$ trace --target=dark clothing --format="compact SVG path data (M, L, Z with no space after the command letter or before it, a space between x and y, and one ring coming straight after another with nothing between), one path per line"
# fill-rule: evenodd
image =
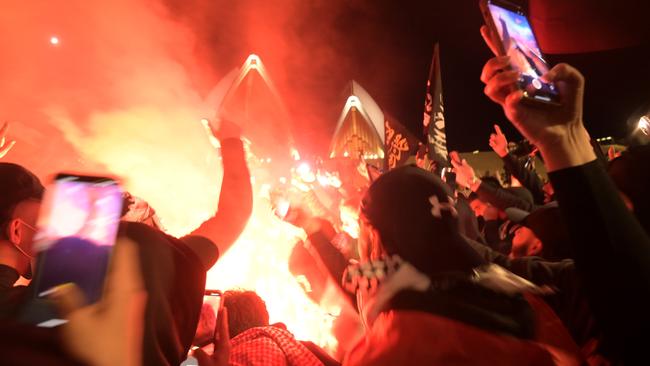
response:
M599 326L613 346L613 350L617 359L630 362L646 359L646 346L650 341L650 274L650 238L621 200L618 192L602 166L597 160L584 165L560 170L549 174L563 216L573 243L573 252L577 270L583 279L584 290Z
M197 255L180 239L174 238L146 225L137 223L123 223L120 229L120 234L129 237L138 244L140 263L144 284L148 294L145 312L145 324L143 342L143 365L178 365L185 359L194 337L200 314L205 286L206 272Z
M526 192L529 197L525 198L506 189L498 187L495 187L489 184L481 183L476 192L480 200L484 202L489 203L493 206L501 210L511 207L515 207L530 212L535 208L530 192ZM526 189L522 187L515 187L518 189Z
M17 316L28 295L28 288L25 286L13 286L20 276L14 268L4 265L0 265L0 319L15 319Z
M532 195L534 204L539 205L543 205L544 203L545 195L543 189L543 183L539 176L536 173L536 172L525 167L525 162L509 153L501 158L504 164L505 170L509 172L521 183L523 187L527 188Z
M513 235L511 232L511 227L512 225L510 221L496 220L486 220L484 226L483 233L483 241L492 249L502 254L506 255L510 253L512 245L512 239Z
M447 290L434 293L425 293L411 290L401 291L390 300L389 308L395 310L409 310L420 311L455 320L491 332L504 334L523 339L533 339L535 332L535 321L532 309L523 296L519 295L510 296L498 293L475 284L468 283L462 283Z
M311 248L315 251L315 256L318 257L335 283L340 286L343 275L349 263L348 259L333 245L325 230L321 230L308 236L308 240ZM346 291L343 291L352 305L354 309L357 309L355 296ZM328 223L322 223L325 225L332 225Z
M85 365L68 354L65 350L60 335L60 328L42 328L6 320L0 320L0 365L23 366L31 366L35 365L44 366L68 366Z
M478 240L481 236L479 229L478 221L466 198L462 195L458 196L456 204L456 208L458 212L459 226L459 231L461 234L474 240Z
M205 285L205 270L196 253L185 244L184 240L209 241L204 238L194 237L177 239L145 224L122 222L119 235L132 239L138 246L140 266L147 295L143 341L143 365L178 365L185 359L195 333L199 318ZM4 266L0 266L0 278L4 279L2 283L0 302L3 312L3 317L14 318L30 297L32 286L7 288L7 284L15 282L18 273L13 274ZM29 326L25 326L25 332L32 332ZM34 345L33 351L39 350L38 345Z
M487 260L505 268L517 275L530 281L539 286L548 286L556 290L553 295L544 296L543 299L553 310L562 321L578 345L583 346L595 339L600 339L601 335L597 329L586 297L583 290L581 281L575 268L573 260L568 259L557 262L549 262L539 257L523 257L511 259L479 243L470 241L473 248ZM596 351L606 353L602 347Z

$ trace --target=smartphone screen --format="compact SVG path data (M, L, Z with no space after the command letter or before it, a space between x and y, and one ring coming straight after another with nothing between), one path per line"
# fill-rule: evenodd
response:
M35 247L38 253L38 264L35 281L36 298L46 297L55 286L67 283L75 283L83 293L87 304L97 302L102 296L105 279L120 220L122 204L122 192L116 181L108 178L59 174L47 190L37 225L38 231L35 241Z
M487 7L503 47L504 53L510 57L512 66L522 74L518 86L523 90L526 97L535 100L548 103L558 103L558 96L555 84L544 82L539 78L550 70L542 54L532 29L526 16L518 7L502 6L497 2L487 1Z
M222 293L218 290L205 290L201 312L193 344L197 347L201 348L213 342L217 325L217 319L222 303Z

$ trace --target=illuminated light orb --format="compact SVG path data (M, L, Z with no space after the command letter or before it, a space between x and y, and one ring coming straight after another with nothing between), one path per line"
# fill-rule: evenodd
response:
M51 36L49 40L50 44L55 46L58 45L59 45L60 41L58 37L56 36Z

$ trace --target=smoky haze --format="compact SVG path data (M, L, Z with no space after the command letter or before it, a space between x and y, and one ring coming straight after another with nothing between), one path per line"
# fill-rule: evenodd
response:
M395 30L381 24L384 14L372 1L288 0L265 1L253 0L230 1L224 0L165 0L177 20L190 28L198 39L195 50L196 58L212 71L210 75L203 74L201 79L192 79L199 90L205 93L226 73L243 62L251 52L259 55L266 67L290 113L295 143L302 154L326 155L337 120L347 98L344 92L350 80L357 79L380 103L393 97L392 87L400 80L399 71L407 64L401 56L393 38L387 36ZM427 71L426 65L423 69L423 81ZM394 54L389 51L397 49Z
M367 78L358 81L381 100L391 93L382 86L398 79L397 74L380 74L394 63L399 66L398 58L385 56L377 45L389 31L377 26L378 13L367 3L287 0L274 1L134 0L47 0L38 1L2 0L0 19L0 112L0 118L10 122L10 137L18 142L6 159L23 164L42 177L64 170L116 175L123 178L127 189L151 202L175 233L187 231L216 209L220 171L218 156L211 147L199 120L214 114L215 105L205 100L219 81L234 68L239 67L251 52L260 56L291 116L290 131L301 155L325 155L339 114L347 97L343 92L346 84L363 70Z
M169 11L163 4L147 1L116 0L88 2L84 0L46 1L5 1L0 14L0 79L0 102L1 118L10 122L9 137L18 141L6 158L26 166L42 177L64 170L116 175L123 178L127 189L151 202L172 232L183 233L215 210L220 172L218 159L199 120L210 110L192 84L190 74L201 71L194 59L195 38L190 30L169 16Z

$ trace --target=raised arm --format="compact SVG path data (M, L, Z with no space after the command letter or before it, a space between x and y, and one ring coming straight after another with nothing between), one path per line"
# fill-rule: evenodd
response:
M499 126L499 125L494 124L495 132L490 135L489 144L493 150L502 160L507 171L511 172L514 177L526 188L530 191L533 196L535 204L541 205L544 204L544 198L543 183L539 177L535 172L528 169L525 166L520 160L508 152L508 142L506 137Z
M235 123L222 119L218 131L211 127L215 136L220 140L223 170L223 174L218 209L215 215L200 225L191 235L203 236L211 240L223 251L234 243L244 229L251 214L253 202L250 175L246 163L240 129Z
M534 206L529 202L509 192L502 188L496 187L483 183L480 178L476 177L474 170L465 159L461 160L457 152L454 151L450 154L452 166L454 167L456 174L456 181L459 185L470 189L477 194L482 201L488 203L502 210L511 207L515 207L529 212L533 210Z
M545 81L556 83L560 96L560 106L534 106L523 101L523 93L515 87L518 77L516 73L505 71L509 64L508 58L498 57L489 60L483 70L482 79L487 85L485 91L490 98L502 106L507 117L526 138L538 147L545 160L558 202L571 236L576 267L582 278L586 293L596 317L605 334L610 340L617 357L630 362L640 359L644 351L642 344L646 344L650 339L647 329L650 325L650 314L647 310L650 306L650 240L631 212L627 210L614 185L597 160L582 119L584 78L577 70L566 64L557 64L544 77ZM483 34L490 45L486 29L482 29Z

